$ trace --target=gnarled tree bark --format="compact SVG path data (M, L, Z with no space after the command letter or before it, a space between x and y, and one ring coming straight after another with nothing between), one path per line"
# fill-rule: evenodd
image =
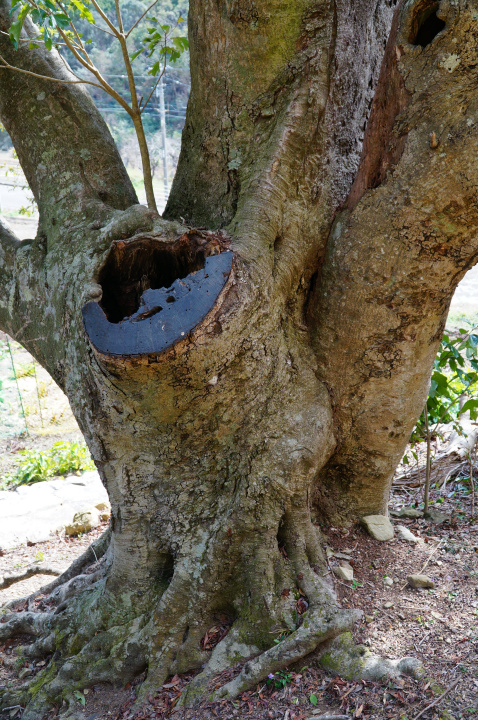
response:
M363 0L324 0L294 4L265 0L222 3L194 0L190 14L192 89L178 170L164 219L138 205L107 129L83 90L1 70L0 116L11 135L40 208L40 232L34 240L21 243L2 231L0 324L42 362L66 393L107 489L112 507L111 541L96 565L53 590L51 613L14 613L0 628L0 637L26 632L36 638L24 653L52 655L46 671L1 702L26 704L25 718L38 718L48 705L98 681L128 680L147 670L142 694L162 684L170 674L200 668L183 701L192 705L219 671L250 658L234 680L217 693L233 695L348 629L358 615L340 609L326 580L319 533L311 517L349 523L364 514L385 512L391 477L426 398L430 372L455 286L478 256L477 222L478 140L476 84L478 4L475 0ZM39 50L15 52L1 39L1 51L12 64L62 78L69 72L57 57ZM231 630L210 654L200 641L219 613L229 618ZM310 607L299 626L292 594L282 590L301 587ZM9 23L7 3L2 1L3 30ZM285 638L274 647L274 633Z

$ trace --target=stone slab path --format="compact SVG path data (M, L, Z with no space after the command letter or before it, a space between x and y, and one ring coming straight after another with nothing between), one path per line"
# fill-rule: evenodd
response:
M72 521L75 513L90 508L98 503L108 501L107 494L97 472L88 472L79 476L74 475L28 486L21 486L14 490L0 491L0 549L7 550L29 542L36 543L48 540L51 534Z
M478 312L478 265L469 270L458 286L453 297L450 308L452 312L455 311L470 313Z

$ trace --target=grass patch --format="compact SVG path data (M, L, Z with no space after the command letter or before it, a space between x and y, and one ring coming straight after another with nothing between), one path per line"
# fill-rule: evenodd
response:
M48 451L33 451L25 450L20 452L21 459L15 471L5 476L0 483L0 487L4 489L46 481L53 477L66 475L75 472L94 470L95 466L86 445L78 442L56 442Z

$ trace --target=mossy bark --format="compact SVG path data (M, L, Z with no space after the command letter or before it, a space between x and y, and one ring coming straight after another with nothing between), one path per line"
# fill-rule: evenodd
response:
M477 258L478 114L475 97L478 2L440 2L437 13L446 25L425 47L416 41L425 0L398 4L392 1L285 3L264 0L258 4L193 2L190 18L192 90L180 162L165 220L137 204L108 132L85 93L74 86L47 87L44 81L6 71L0 77L0 114L12 137L40 208L40 231L36 239L21 243L2 230L0 325L26 346L66 392L113 504L111 541L91 573L72 577L51 592L55 613L16 613L0 626L0 637L26 632L37 638L24 653L54 655L45 673L15 695L28 706L24 718L37 718L47 705L97 681L129 680L147 669L143 694L163 683L169 674L202 668L183 701L194 704L221 670L252 656L223 692L234 694L351 627L357 615L340 610L325 577L320 535L312 520L350 522L364 514L385 512L390 479L427 394L430 371L454 287ZM199 324L161 353L114 355L97 351L83 328L81 310L88 301L110 306L108 285L100 286L113 249L137 247L158 244L173 275L175 248L203 244L209 254L229 248L234 252L233 268L212 309ZM56 58L40 51L14 53L2 39L2 53L31 70L49 68L51 74L67 72ZM231 628L212 653L202 649L201 639L221 615ZM294 592L301 588L309 606L302 625L297 622ZM148 261L136 281L142 291L150 287ZM6 2L1 21L8 26ZM45 101L51 117L40 114Z

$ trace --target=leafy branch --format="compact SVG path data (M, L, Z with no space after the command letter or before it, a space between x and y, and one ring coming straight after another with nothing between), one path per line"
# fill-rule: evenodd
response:
M147 17L157 0L144 11L133 24L129 31L125 32L121 13L120 0L115 0L116 21L110 19L97 0L12 0L10 15L15 17L8 32L12 45L17 50L28 42L28 49L33 50L42 46L48 51L57 50L64 62L67 72L76 79L59 78L38 74L10 64L4 57L0 56L0 68L24 73L44 80L68 84L88 84L101 89L116 101L131 116L140 149L147 202L150 209L157 211L152 181L152 172L148 147L142 120L142 115L166 70L168 62L176 62L188 49L188 38L180 34L180 26L185 20L180 16L174 26L163 24L155 17ZM120 45L129 88L129 99L125 98L111 86L103 76L89 54L87 47L93 40L84 38L77 26L78 21L83 21L115 37ZM133 64L134 60L141 54L152 60L148 72L154 79L153 87L144 104L142 98L138 100ZM131 50L127 44L132 32L145 17L149 21L149 26L139 48ZM95 78L85 79L73 72L64 59L62 53L67 50L79 64ZM25 25L27 18L31 19L31 25Z

